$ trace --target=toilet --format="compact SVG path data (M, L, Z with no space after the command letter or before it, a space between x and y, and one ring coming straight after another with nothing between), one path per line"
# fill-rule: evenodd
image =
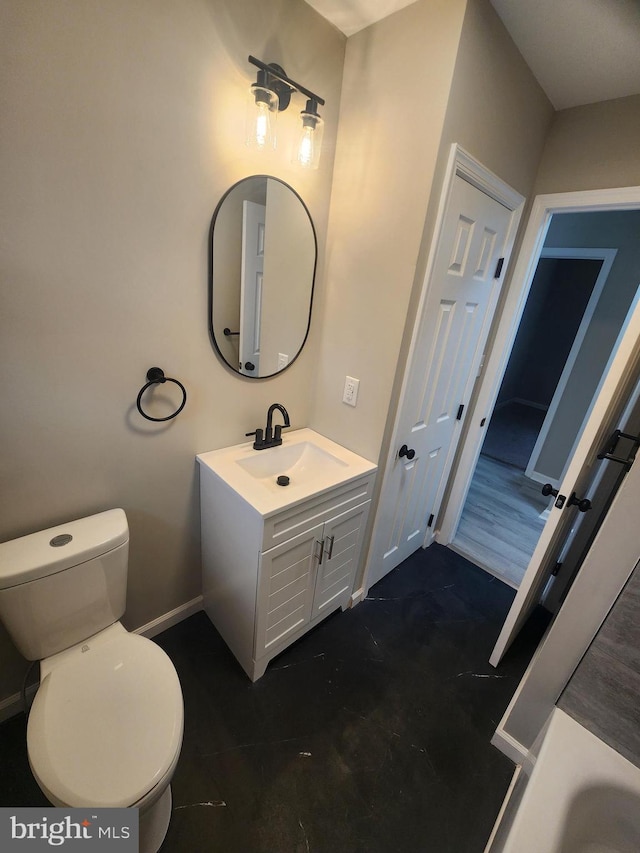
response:
M167 832L172 808L170 781L178 761L183 737L183 698L177 674L167 654L152 641L127 631L119 621L125 611L129 533L124 510L115 509L0 544L0 617L19 651L29 660L40 660L41 680L31 708L27 729L28 758L35 779L50 803L60 807L136 807L139 811L140 853L157 853Z

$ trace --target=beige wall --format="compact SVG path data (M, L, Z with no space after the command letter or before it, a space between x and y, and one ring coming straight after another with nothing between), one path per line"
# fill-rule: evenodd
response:
M488 0L471 0L467 5L442 138L442 147L446 157L450 143L457 142L484 165L526 197L530 197L547 133L553 116L553 107L534 77Z
M497 320L509 287L516 254L533 196L535 178L554 113L552 105L537 82L488 0L470 0L467 6L438 159L438 174L436 185L440 187L451 144L458 143L485 166L523 195L527 199L514 250L496 315ZM430 227L439 195L433 193L426 227Z
M534 77L488 0L468 0L439 150L434 187L426 218L418 276L408 317L404 343L406 349L418 300L446 166L452 144L456 143L523 195L527 199L512 259L516 252L531 201L535 176L553 114L553 107ZM497 319L510 284L510 275L513 265L507 272L500 303L496 312ZM399 393L399 381L396 381L395 395Z
M456 142L526 196L530 195L553 109L487 0L470 0L465 4L428 2L418 2L348 40L330 222L327 264L326 313L313 422L319 430L374 460L379 460L385 429L389 435L389 402L393 410L423 277L447 157L451 143ZM353 409L340 402L345 374L362 379L357 408Z
M0 539L9 539L63 521L116 506L126 509L131 529L130 572L126 626L138 626L200 594L199 508L195 453L243 441L245 432L263 424L270 402L286 404L295 427L307 426L318 341L315 323L308 347L289 371L262 383L240 378L223 366L210 345L207 324L208 231L212 213L223 192L238 179L251 173L271 173L290 183L305 200L315 221L323 257L342 75L345 39L301 0L111 0L107 3L96 0L8 0L3 4L0 45L3 57L0 197L4 212L0 230L2 298L0 321L2 496ZM325 149L319 171L305 174L291 166L288 144L263 158L243 146L246 93L256 74L246 61L249 53L283 65L287 72L327 99ZM151 365L158 365L187 385L189 397L184 413L166 426L144 422L133 406ZM24 665L4 635L0 637L0 699L18 690ZM304 101L297 98L279 120L281 134L294 133Z
M624 98L567 109L556 113L547 140L536 182L535 194L552 193L640 185L640 94Z
M467 7L438 160L438 175L436 186L440 187L451 143L456 142L526 198L525 206L486 349L490 351L505 300L511 285L512 273L534 193L534 182L548 132L554 113L553 107L525 62L488 0L470 0ZM434 193L431 200L425 234L432 228L438 196ZM458 447L458 456L471 426L467 418ZM449 495L447 489L441 505L440 518L445 510ZM477 382L473 394L477 395Z
M137 626L199 595L199 505L194 453L242 441L246 431L262 424L268 404L277 400L288 406L294 427L310 425L373 460L380 457L398 365L402 366L429 243L447 148L455 140L522 193L529 195L552 110L486 0L421 0L348 40L334 182L331 186L346 40L300 0L139 0L135 2L6 0L0 24L0 49L4 57L0 192L5 208L0 230L2 298L0 346L3 415L0 426L3 503L0 538L5 539L117 505L126 509L132 533L127 626ZM207 333L207 242L210 217L222 193L238 179L252 173L271 173L293 185L308 205L319 236L319 263L314 318L307 347L291 369L275 379L257 382L235 376L214 355ZM558 113L540 167L537 192L640 183L638 129L640 97ZM291 167L287 144L261 157L243 146L246 89L254 77L245 57L250 52L278 64L327 99L324 150L319 172L302 173ZM190 401L179 418L164 427L143 422L132 404L150 366L157 364L186 384ZM24 664L0 629L0 699L18 690ZM345 374L362 379L357 409L341 403ZM297 104L279 119L281 135L296 130Z
M336 440L383 464L421 287L450 143L456 142L526 196L530 195L553 109L487 0L471 0L462 7L457 4L418 3L348 40L328 243L326 312L313 425ZM361 378L358 406L353 409L340 402L345 374Z
M421 0L348 39L327 252L326 301L312 426L374 462L378 459L416 266L466 0ZM356 409L341 403L346 374L361 379Z

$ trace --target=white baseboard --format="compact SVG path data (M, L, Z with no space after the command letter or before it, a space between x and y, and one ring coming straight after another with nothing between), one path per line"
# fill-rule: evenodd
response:
M543 411L547 412L550 406L543 404L517 397L509 400L508 403L515 403L537 409Z
M132 633L140 634L150 639L155 636L203 609L203 599L201 595L142 626L133 630ZM0 700L0 723L23 711L21 693L19 692ZM32 699L38 688L38 683L28 686L26 693L28 702Z
M511 736L503 729L498 726L491 740L492 744L516 764L523 764L529 757L529 751L520 743Z
M188 602L133 630L132 633L140 634L150 639L167 629L190 617L203 609L203 597L200 595Z
M19 692L8 697L0 702L0 723L22 712L23 710L21 693ZM26 694L27 702L30 703L38 688L39 684L34 684L27 687Z
M353 607L360 603L366 596L366 591L364 587L362 587L354 592L351 596L349 607Z
M548 411L549 406L547 405L517 397L513 397L501 401L494 406L494 412L512 404L518 404L544 411Z

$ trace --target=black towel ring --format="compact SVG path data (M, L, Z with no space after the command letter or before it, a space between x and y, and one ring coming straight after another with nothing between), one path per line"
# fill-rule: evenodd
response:
M187 393L183 384L177 380L172 378L166 377L163 370L157 367L152 367L147 372L147 377L148 381L140 391L137 397L136 404L138 411L145 419L156 422L163 422L175 418L182 410L186 403L187 397ZM176 411L166 417L158 418L152 417L145 413L141 406L141 399L145 391L152 385L165 383L166 382L171 382L179 386L183 394L183 399L180 405Z

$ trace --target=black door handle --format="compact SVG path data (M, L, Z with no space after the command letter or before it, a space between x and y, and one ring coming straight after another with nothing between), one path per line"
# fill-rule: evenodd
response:
M405 457L409 460L412 460L415 456L415 449L409 449L405 443L400 449L398 454L400 458Z
M559 494L559 489L554 489L551 483L545 483L541 490L542 494L546 497L548 496L552 496L556 498L555 503L555 508L562 509L565 504L566 496Z
M255 370L255 366L252 362L248 361L247 361L244 366L245 370L251 371Z
M591 500L585 498L581 499L578 498L575 492L573 492L570 497L567 503L567 506L576 506L580 512L586 512L592 508Z

